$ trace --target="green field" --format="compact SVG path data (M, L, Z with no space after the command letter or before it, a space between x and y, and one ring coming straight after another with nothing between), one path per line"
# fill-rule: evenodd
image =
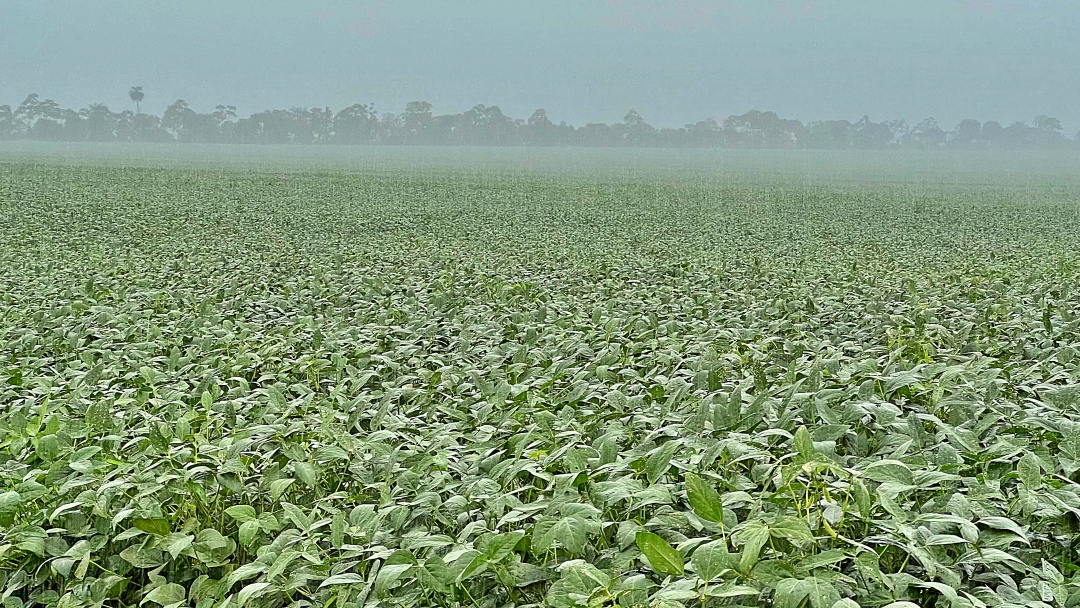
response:
M364 606L778 606L790 608L1080 606L1080 181L1074 157L649 153L497 151L368 151L236 161L237 148L173 157L166 148L117 147L108 159L87 148L0 148L0 589L3 608L133 606L350 608Z

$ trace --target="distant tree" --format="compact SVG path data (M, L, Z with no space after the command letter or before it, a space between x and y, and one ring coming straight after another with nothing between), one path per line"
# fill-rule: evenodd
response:
M1019 121L1004 129L997 121L962 120L953 131L944 132L932 116L911 127L903 120L872 122L867 115L855 123L844 120L816 121L808 125L767 112L754 110L719 121L712 118L676 128L654 128L633 108L618 123L590 123L578 128L563 122L555 124L541 108L524 120L504 115L499 107L479 104L461 113L434 115L431 102L410 101L401 114L378 114L373 104L355 104L335 114L328 108L302 108L267 110L239 119L234 106L218 105L212 113L198 113L180 98L168 107L161 117L141 114L142 87L134 86L128 93L137 108L116 114L100 103L78 110L61 108L55 101L30 94L18 107L0 106L0 139L28 139L62 141L120 141L225 143L310 144L471 145L492 146L711 147L777 149L991 148L996 149L1059 149L1080 144L1080 132L1073 140L1067 137L1059 119L1039 114L1030 125Z
M979 138L985 146L996 148L1002 146L1004 142L1004 131L1001 124L996 121L987 121L982 126Z
M722 129L721 125L717 123L715 119L710 118L706 120L691 124L686 125L685 129L686 133L685 137L688 145L695 147L708 147L717 146L721 144Z
M247 119L238 122L236 129L240 140L246 143L264 143L277 144L300 143L310 143L314 140L313 115L305 108L294 108L290 110L268 110L254 114Z
M806 128L800 121L780 119L776 113L771 111L765 112L752 110L740 116L731 116L724 120L725 144L733 147L752 148L796 148L799 141L806 135Z
M514 125L513 120L503 114L498 106L486 106L480 103L463 115L466 132L466 143L477 145L509 145L514 143Z
M1034 131L1033 136L1035 140L1034 145L1035 147L1052 149L1061 148L1070 144L1069 140L1065 137L1063 127L1058 119L1044 115L1038 115L1034 121Z
M601 147L612 147L621 144L621 140L617 137L610 126L604 123L590 123L577 129L574 134L574 141L577 145Z
M1059 133L1063 131L1063 127L1058 119L1044 115L1038 115L1034 121L1034 127L1041 131L1052 133Z
M14 115L9 105L0 105L0 140L13 138L16 134L16 125Z
M890 120L885 123L889 128L892 135L891 142L895 145L901 145L906 135L911 131L906 121L902 119L899 120Z
M19 123L20 128L29 138L43 140L62 140L65 115L64 111L55 101L48 99L42 101L38 94L30 94L13 112L15 120Z
M371 104L355 104L342 110L333 118L334 142L344 144L364 144L371 143L377 131L378 118Z
M524 128L524 142L528 145L534 145L543 146L552 145L552 137L554 134L554 126L548 117L544 109L536 109L528 119Z
M545 110L541 108L534 111L534 112L527 121L527 126L542 128L554 125L548 117Z
M855 140L855 127L848 120L831 120L827 121L816 121L808 125L806 134L803 139L804 147L815 149L847 149L853 147Z
M129 92L129 98L136 103L136 114L140 114L140 103L145 97L142 86L133 86Z
M118 117L111 112L105 104L91 104L88 108L80 112L80 116L75 120L85 121L85 137L90 141L101 142L114 140L117 135L117 128Z
M979 142L982 126L978 120L970 119L965 119L959 123L956 129L949 138L948 144L950 147L963 148L969 148L977 146Z
M116 138L121 141L132 142L167 142L172 140L172 136L160 127L160 119L156 116L145 114L135 114L130 110L126 110L116 115Z
M524 145L543 146L573 145L576 129L563 122L557 125L550 119L544 109L537 109L518 129L521 134L519 139Z
M941 147L945 142L946 138L946 134L939 126L935 117L928 117L910 130L906 136L906 140L904 143L920 148L934 148Z
M235 120L237 116L236 111L236 107L231 105L227 106L223 105L217 105L213 114L212 114L218 121L223 122Z
M236 138L235 129L237 122L236 106L227 105L229 106L219 104L215 107L215 111L209 115L208 125L205 128L212 128L216 132L218 141L223 142L233 142Z
M221 143L225 141L219 128L221 123L219 119L220 114L201 114L190 108L186 101L181 98L168 107L161 120L161 126L173 134L176 139L182 142L215 143Z
M183 99L178 99L167 108L162 118L162 126L180 140L191 123L194 112Z
M317 143L324 143L330 141L333 135L333 113L329 107L311 108L308 113L309 117L308 123L311 135L310 136L311 141Z
M656 129L647 123L641 115L631 108L623 118L623 132L621 135L628 144L634 146L646 146L653 142Z
M1031 135L1033 130L1020 120L1002 130L1002 143L1005 148L1010 149L1022 149L1026 147L1031 143L1032 139Z
M90 108L83 108L77 111L72 109L61 109L59 119L55 127L49 126L49 121L42 121L37 126L39 131L44 128L49 128L53 139L60 141L86 141L90 140L89 126ZM102 126L99 120L98 127Z
M893 142L893 134L888 124L884 123L873 123L866 114L862 119L853 125L854 132L851 137L855 147L861 149L884 149L889 147Z
M404 112L400 117L404 143L428 143L425 131L427 130L432 120L432 104L425 101L412 101L407 104Z

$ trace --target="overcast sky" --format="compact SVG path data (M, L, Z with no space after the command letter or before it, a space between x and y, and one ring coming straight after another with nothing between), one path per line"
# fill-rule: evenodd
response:
M270 108L330 106L334 111L357 102L374 102L380 112L399 112L411 99L432 101L436 113L460 112L480 103L499 106L506 114L523 118L541 106L556 123L616 122L633 107L655 126L669 126L761 108L806 121L826 118L919 119L932 115L949 128L965 116L1008 123L1044 114L1059 117L1073 134L1080 121L1080 0L384 0L290 2L257 0L0 0L0 104L17 105L30 91L72 107L100 101L117 111L132 105L125 94L133 84L145 87L143 110L158 113L179 97L203 112L218 104L236 105L241 116Z

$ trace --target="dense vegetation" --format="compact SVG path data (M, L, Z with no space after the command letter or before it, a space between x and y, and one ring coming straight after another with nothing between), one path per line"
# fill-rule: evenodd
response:
M356 104L335 113L329 107L268 110L239 119L235 107L220 105L211 113L199 113L181 99L170 105L161 117L138 112L138 104L146 97L139 86L130 91L137 110L115 113L102 103L77 110L62 108L55 102L32 93L16 109L0 104L0 140L167 142L266 144L544 146L794 149L1036 149L1058 150L1080 146L1080 133L1070 140L1058 119L1040 114L1031 123L1015 122L1006 127L996 121L963 120L953 130L945 130L932 116L912 125L901 119L875 123L866 116L853 123L847 120L816 121L805 125L799 120L781 118L775 113L754 110L722 120L707 119L678 128L655 128L632 108L617 124L594 123L579 127L551 121L543 109L536 110L527 120L508 117L496 106L479 105L458 114L434 115L432 104L421 101L410 102L401 114L380 114L372 104Z
M1075 182L953 184L890 180L860 183L767 176L628 179L506 172L292 172L35 165L10 161L0 166L0 587L5 608L152 605L217 607L734 605L795 607L1074 606L1079 602L1077 556L1080 479L1080 219Z

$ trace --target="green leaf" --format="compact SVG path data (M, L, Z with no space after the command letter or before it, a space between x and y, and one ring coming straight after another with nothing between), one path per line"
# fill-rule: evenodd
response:
M534 550L543 552L548 550L557 544L574 554L579 554L583 552L588 540L588 525L582 518L575 516L568 516L556 520L550 519L538 521L533 530L533 540Z
M258 521L246 521L239 526L238 537L240 544L245 547L250 546L256 538L260 528L260 525Z
M561 577L548 590L546 597L548 604L556 608L569 608L590 605L589 598L600 589L608 588L611 583L610 578L592 565L582 560L572 560L560 565Z
M331 544L334 548L339 549L344 545L346 529L346 515L344 511L337 511L333 516L331 524Z
M437 555L433 555L425 560L422 566L416 572L419 583L424 588L437 593L448 593L449 589L448 585L454 584L454 578L447 567L444 561Z
M168 606L185 601L186 597L186 591L184 587L178 584L173 583L169 583L156 588L149 592L140 603L152 602L162 606Z
M885 395L889 395L901 388L917 384L919 379L915 372L906 371L900 373L893 377L887 380L884 386L883 391Z
M258 522L259 527L265 532L275 532L280 530L280 525L277 519L273 514L265 512L259 515Z
M276 501L279 500L287 488L295 482L295 480L291 478L285 478L283 479L278 479L270 483L269 488L272 499Z
M915 584L917 586L932 589L937 591L949 601L950 606L961 606L968 605L966 601L962 602L956 590L948 585L937 582L920 582Z
M241 523L244 523L256 521L258 516L254 508L248 505L237 505L225 509L225 513L235 520Z
M80 502L70 502L59 506L55 509L54 509L49 517L50 522L54 521L62 515L78 510L84 504Z
M91 546L89 542L85 540L80 540L71 547L64 555L78 561L78 565L75 572L75 579L82 580L87 572L91 555Z
M290 503L280 503L287 517L299 530L305 531L309 529L313 523L310 517L303 512L300 508Z
M195 536L179 533L172 533L167 538L162 540L158 546L162 549L169 553L174 560L184 551L191 546Z
M912 472L908 466L902 462L895 460L882 460L873 463L866 467L864 474L869 479L882 483L892 483L903 486L914 486L914 480Z
M700 598L702 591L698 588L698 584L694 579L686 578L670 581L666 581L652 597L653 605L657 608L681 608L683 604L681 603L689 600Z
M856 478L851 483L852 492L861 518L865 520L870 517L872 506L872 500L868 491L862 481Z
M928 537L923 544L926 546L943 546L959 544L967 544L969 541L964 538L950 534L933 534Z
M636 544L648 560L650 567L658 573L679 576L683 576L685 563L681 554L667 543L664 539L653 533L642 531L638 531L635 538Z
M802 560L797 564L797 568L806 572L819 568L831 565L842 561L848 557L843 551L836 549L832 549L813 555Z
M136 568L147 569L155 568L166 563L162 551L152 548L135 545L125 549L120 553L120 557Z
M317 474L314 466L310 463L297 461L293 463L296 478L306 485L311 488L315 488L317 484Z
M770 535L769 527L761 521L751 521L743 524L732 533L732 538L735 543L743 546L739 563L739 570L745 574L757 563L761 548L768 542Z
M236 583L255 577L266 572L267 568L263 563L256 562L242 565L231 573L226 580L226 586L231 587Z
M1028 537L1022 526L1011 519L1005 517L995 516L981 517L977 523L981 524L994 529L1009 531L1014 533L1022 539L1026 543L1030 544Z
M835 604L841 600L840 594L832 584L818 577L811 577L803 580L809 591L808 595L812 608L832 608Z
M169 521L163 518L155 519L146 519L141 518L133 520L133 526L138 529L148 533L160 536L166 536L170 534L170 528Z
M76 560L64 557L58 557L51 562L50 565L55 572L62 577L66 578L70 576L72 567L75 565Z
M774 608L797 608L809 594L809 590L802 579L787 578L776 582L773 597L773 604Z
M1035 490L1039 488L1043 485L1042 475L1040 465L1038 460L1034 455L1029 452L1020 459L1017 465L1017 474L1022 484L1029 490Z
M1014 564L1023 569L1024 565L1017 557L998 549L985 547L976 552L972 551L960 556L957 560L957 564L984 564L1007 563L1016 563Z
M225 537L215 529L209 528L200 531L191 545L198 560L207 565L213 567L222 566L229 562L229 558L237 545L230 539Z
M455 577L455 582L459 584L472 577L478 575L487 570L488 566L488 559L486 555L475 551L466 558L459 558L458 562L455 562L455 567L460 563L464 564Z
M1059 448L1063 454L1071 460L1076 461L1080 461L1080 428L1071 427L1062 429L1063 437L1059 444Z
M265 580L272 581L285 572L285 571L291 563L300 557L300 552L290 549L283 552L274 559L267 572Z
M663 444L650 455L646 462L645 470L647 479L650 484L655 483L661 476L665 474L670 467L671 460L680 447L680 440L673 439L668 441Z
M776 583L774 595L774 607L779 608L797 608L804 600L808 600L811 608L831 608L841 599L836 589L829 583L816 577L811 577L802 579L789 578L780 580Z
M245 586L237 595L238 608L242 608L250 600L258 597L272 591L272 584L265 582L256 582Z
M723 507L719 493L709 484L693 473L686 473L685 477L688 499L695 514L705 520L719 523L723 523Z
M770 533L774 538L783 538L791 540L796 540L813 541L814 537L805 520L791 516L780 518L769 525Z
M540 582L552 579L555 575L553 571L549 568L542 567L524 562L516 562L509 565L509 570L514 580L514 587L525 587Z
M799 457L799 461L806 462L813 460L816 454L816 450L813 443L813 439L808 429L804 426L800 426L796 431L793 438L793 445Z
M729 554L726 540L720 539L702 545L696 548L691 556L691 564L698 577L707 582L714 580L724 571L730 569L735 565L733 557Z
M759 596L761 591L753 587L745 585L739 585L733 582L729 582L721 585L709 588L706 594L709 597L722 598L729 598L751 596Z
M324 463L328 463L337 460L349 460L348 454L341 447L334 445L326 445L318 448L314 454L314 458L317 462Z
M361 575L353 573L345 573L331 576L323 580L319 587L320 589L329 586L337 585L360 584L366 583L364 579Z
M19 492L11 490L6 492L0 493L0 515L8 515L13 514L17 511L21 504L22 498Z
M417 564L417 561L410 551L405 549L398 549L385 559L384 565L405 564L413 565Z
M375 578L374 589L376 596L381 598L386 597L389 591L413 568L413 564L393 564L391 565L384 565L379 571Z
M493 534L486 537L484 550L491 562L499 562L511 554L514 548L521 540L525 536L525 532L520 530L501 534Z

